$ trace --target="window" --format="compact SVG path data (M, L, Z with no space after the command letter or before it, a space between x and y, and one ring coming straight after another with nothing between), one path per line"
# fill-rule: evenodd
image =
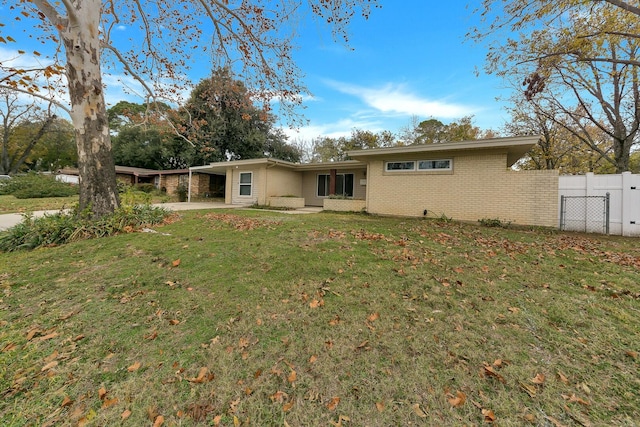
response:
M354 174L336 174L336 183L335 194L347 197L353 197L354 185ZM330 195L330 174L318 174L317 191L318 197L325 197Z
M241 172L239 178L239 196L252 196L252 172Z
M437 169L442 170L451 170L451 160L448 159L444 160L436 160L418 161L418 170L433 170Z
M452 170L452 159L438 159L434 160L406 161L385 162L385 170L388 172L415 171Z
M387 162L386 165L386 170L389 171L401 171L414 170L415 168L415 162L411 161L408 161L404 162Z

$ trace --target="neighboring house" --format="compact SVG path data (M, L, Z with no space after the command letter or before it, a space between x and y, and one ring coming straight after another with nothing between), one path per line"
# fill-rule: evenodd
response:
M117 181L130 185L143 184L153 184L155 188L165 191L170 195L176 194L178 185L189 186L189 169L169 170L157 170L115 165ZM194 186L194 195L205 197L212 197L211 180L211 175L192 175L191 181ZM61 169L56 172L58 179L64 182L71 182L78 183L78 169Z
M409 216L444 216L459 220L499 219L520 224L556 227L558 223L558 171L515 171L510 169L523 155L537 143L539 136L505 138L352 151L348 153L353 161L299 164L268 158L213 163L189 168L191 194L201 194L202 177L194 183L194 174L209 174L227 204L246 204L277 205L288 199L297 199L302 206L337 206L331 194L358 203L350 205L350 210L364 209L371 214Z

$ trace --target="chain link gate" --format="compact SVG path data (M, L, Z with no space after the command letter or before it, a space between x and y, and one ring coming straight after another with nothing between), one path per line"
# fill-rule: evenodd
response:
M605 196L561 196L560 223L560 229L564 231L577 231L589 233L598 233L609 234L610 216L610 193L607 192Z

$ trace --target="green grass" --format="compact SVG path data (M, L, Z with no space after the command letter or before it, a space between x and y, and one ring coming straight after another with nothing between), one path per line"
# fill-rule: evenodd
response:
M635 425L640 417L640 286L639 281L640 251L637 239L632 239L486 227L433 220L383 218L349 214L290 215L264 211L185 212L180 220L156 229L159 233L134 233L33 251L0 255L0 425L118 425L126 411L132 411L122 425L150 425L161 415L167 425L331 425L354 426L436 425L481 425L494 415L497 425Z
M23 213L44 210L58 210L72 207L78 203L78 196L60 197L37 198L27 199L18 199L12 195L0 195L0 214L13 213Z

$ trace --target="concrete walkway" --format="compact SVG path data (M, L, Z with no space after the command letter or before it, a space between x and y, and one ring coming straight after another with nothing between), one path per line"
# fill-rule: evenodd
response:
M197 210L214 209L228 209L249 208L245 205L227 205L223 203L215 202L191 202L187 203L171 203L155 204L154 206L162 207L171 211ZM20 223L23 219L23 215L18 213L13 213L9 214L0 214L0 231L6 230ZM287 211L278 210L277 212L288 214L307 214L320 212L323 208L306 207L297 210ZM32 212L34 217L40 217L49 214L54 214L59 212L59 210L49 210L47 211L36 211Z

